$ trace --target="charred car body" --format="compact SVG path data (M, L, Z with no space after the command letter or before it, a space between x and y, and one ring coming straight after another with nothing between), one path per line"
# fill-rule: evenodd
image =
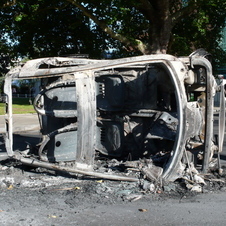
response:
M98 60L67 58L45 58L28 61L25 65L11 70L7 75L5 80L6 108L6 135L5 142L8 156L26 164L109 179L138 181L138 177L133 177L129 174L97 172L95 160L103 158L116 158L126 167L134 167L150 179L163 179L167 181L172 181L181 176L182 171L192 163L197 169L206 172L214 152L219 148L213 143L213 98L215 91L214 79L210 62L199 52L186 57L177 58L170 55L152 55L112 60ZM42 136L42 141L36 148L25 152L18 152L13 149L13 135L12 95L11 84L13 79L34 79L41 78L41 91L34 99L34 107L39 117ZM144 163L139 165L139 161Z

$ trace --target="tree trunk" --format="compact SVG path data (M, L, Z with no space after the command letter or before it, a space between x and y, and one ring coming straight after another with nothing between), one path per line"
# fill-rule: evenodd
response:
M140 0L142 5L140 6L139 10L149 21L149 32L148 36L149 36L147 48L145 50L143 54L156 54L161 53L165 54L167 51L168 46L171 35L172 24L172 20L169 7L170 7L170 5L169 0Z

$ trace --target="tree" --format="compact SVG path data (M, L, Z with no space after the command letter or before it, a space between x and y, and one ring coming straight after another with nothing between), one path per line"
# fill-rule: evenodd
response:
M17 56L34 58L52 56L66 55L78 53L82 54L87 53L92 57L100 57L104 49L107 48L106 35L101 32L100 36L98 29L93 29L89 18L85 17L79 9L64 1L48 0L18 0L16 1L5 1L5 5L2 5L0 26L3 34L5 34L5 43L9 40L11 42L7 44L12 47L13 51Z
M178 41L186 35L190 36L193 35L194 39L203 41L211 33L216 40L219 38L220 30L225 25L226 9L226 2L223 0L172 0L132 0L128 1L116 0L105 0L100 3L96 0L89 0L85 1L75 0L66 0L81 10L84 14L90 18L105 32L111 37L123 43L126 48L134 51L138 51L143 54L158 53L165 53L171 51L172 42ZM190 47L196 48L200 46L200 42L196 42L189 39L186 39L185 47L190 49Z
M92 57L101 57L102 50L109 48L115 50L120 54L118 56L145 54L158 53L168 53L181 55L188 54L193 50L201 47L214 54L214 58L218 58L218 55L224 55L219 48L220 31L225 24L226 10L226 0L132 0L128 1L118 0L79 0L3 0L2 6L3 10L1 24L8 27L7 33L11 40L14 40L14 49L23 55L28 54L32 57L46 56L51 55L59 55L63 53L73 53L77 52L90 53Z

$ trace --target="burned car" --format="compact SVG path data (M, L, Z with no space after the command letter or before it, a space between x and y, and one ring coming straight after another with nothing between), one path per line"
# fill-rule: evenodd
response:
M199 171L207 172L213 155L219 148L213 140L213 97L216 89L211 64L204 53L196 52L187 57L176 57L169 55L151 55L109 60L98 60L56 57L31 60L21 66L10 71L6 76L4 91L6 95L6 115L5 119L6 131L5 143L8 157L29 165L108 179L135 181L144 176L151 180L162 179L166 181L172 181L180 177L185 169L192 165ZM41 81L41 90L34 100L33 104L39 118L42 137L42 141L33 148L26 152L14 150L13 143L12 89L11 84L14 79L33 79L38 77ZM98 171L96 160L117 159L125 171L109 172ZM132 167L141 174L130 174Z

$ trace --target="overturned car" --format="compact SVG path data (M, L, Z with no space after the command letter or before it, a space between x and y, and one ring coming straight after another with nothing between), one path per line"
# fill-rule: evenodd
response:
M108 179L119 180L137 181L141 176L153 180L162 179L166 181L172 181L180 177L185 169L193 165L196 169L204 172L208 171L209 165L215 152L219 151L222 147L213 141L213 97L216 90L215 82L212 72L211 64L204 53L196 52L187 57L178 58L170 55L150 55L112 60L97 60L55 57L30 60L24 65L10 71L6 76L4 91L6 95L6 115L5 119L6 131L5 143L8 157L18 160L25 164ZM39 118L42 137L42 141L28 151L18 151L13 149L13 135L12 92L11 84L14 79L33 79L38 77L41 81L41 90L34 100L33 104ZM115 158L123 168L123 172L112 169L111 172L98 171L97 162ZM131 174L134 168L140 174Z

